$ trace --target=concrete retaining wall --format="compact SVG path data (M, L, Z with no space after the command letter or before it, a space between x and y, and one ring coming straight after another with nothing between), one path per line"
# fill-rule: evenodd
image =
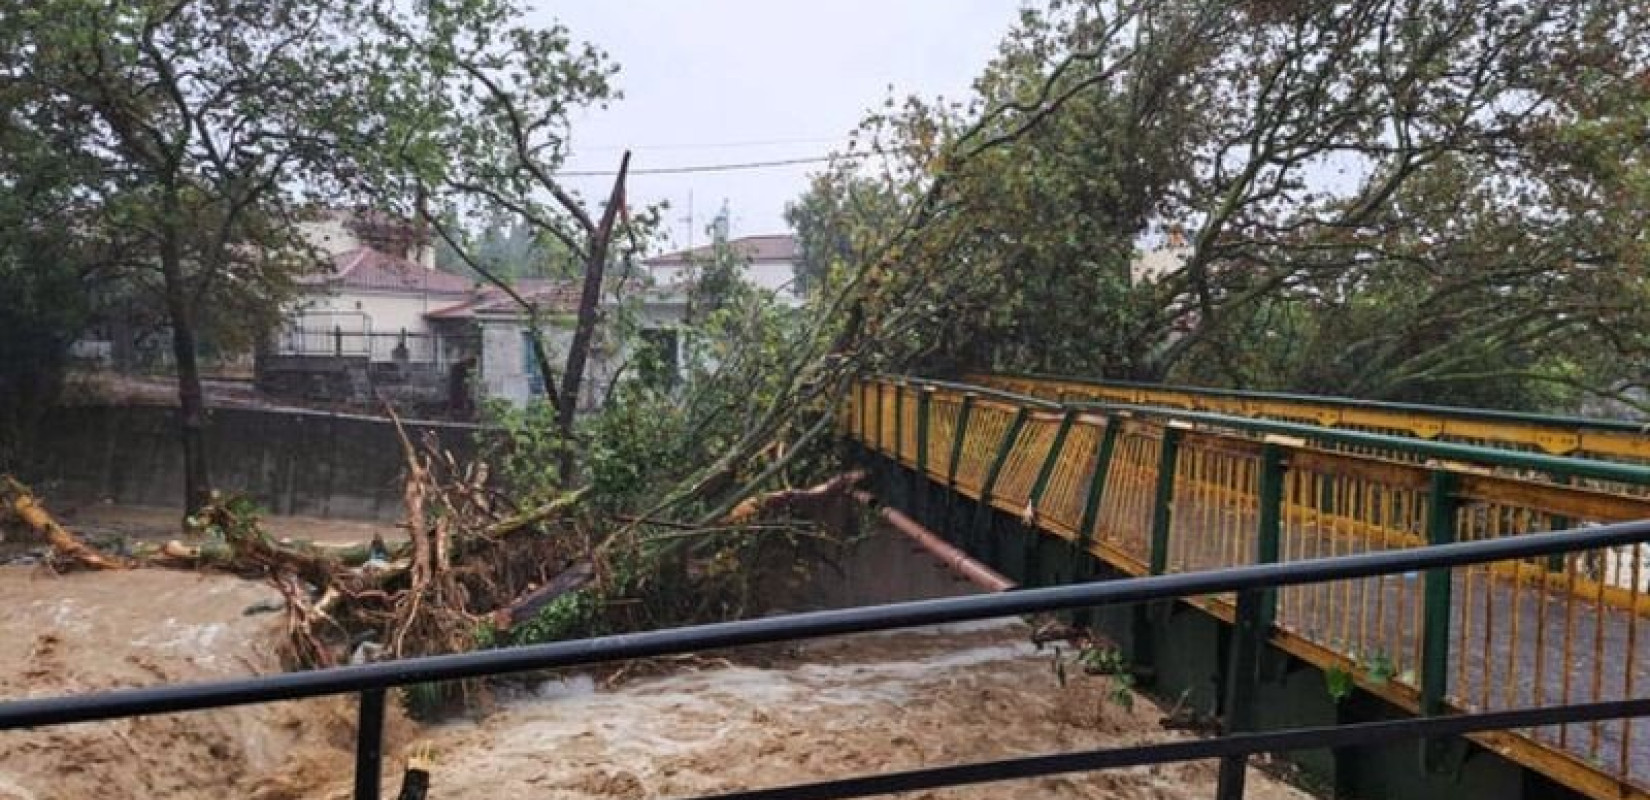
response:
M377 418L290 410L213 409L207 433L212 480L221 489L247 493L271 513L358 519L397 519L401 514L401 446L391 423ZM124 504L180 506L183 492L183 467L176 409L156 406L77 406L53 409L40 426L36 461L20 471L45 495L61 502L111 501ZM426 431L435 431L442 445L462 459L473 452L476 426L450 423L408 422L408 432L417 443Z

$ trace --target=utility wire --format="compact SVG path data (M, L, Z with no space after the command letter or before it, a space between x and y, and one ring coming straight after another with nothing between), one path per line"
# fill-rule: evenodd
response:
M844 142L847 137L830 137L828 138L783 138L752 140L692 143L666 143L623 146L580 146L575 143L571 149L577 152L615 152L624 150L641 151L682 150L703 150L802 144L827 144Z
M655 174L681 174L734 171L826 162L836 160L857 160L864 157L859 155L847 155L845 156L820 156L766 161L657 168L632 169L628 173L632 175ZM614 176L618 172L610 170L584 170L580 171L560 171L555 174L559 177L593 177Z

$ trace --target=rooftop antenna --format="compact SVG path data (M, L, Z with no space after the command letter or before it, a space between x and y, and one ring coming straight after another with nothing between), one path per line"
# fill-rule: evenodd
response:
M725 197L721 207L711 226L713 240L719 244L725 243L729 237L731 225L731 213L728 201Z
M686 207L686 216L677 219L685 223L687 228L687 249L691 250L693 246L694 230L694 218L693 193L691 188L688 193L688 197Z

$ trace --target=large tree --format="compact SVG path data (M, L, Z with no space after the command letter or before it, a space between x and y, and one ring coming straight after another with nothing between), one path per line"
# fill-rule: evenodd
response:
M120 267L125 248L110 232L86 228L86 186L97 183L96 163L73 150L74 132L58 129L27 88L9 79L19 69L19 51L9 46L18 30L0 19L0 75L8 76L0 86L0 286L4 286L4 301L0 303L0 470L26 459L37 421L57 398L73 341L91 324L100 297Z
M256 338L258 323L273 320L296 272L310 264L293 227L303 192L326 193L339 173L337 131L369 137L372 113L358 104L367 76L352 63L361 43L351 32L360 19L354 3L187 0L116 2L45 0L18 11L12 23L20 59L6 79L28 88L30 103L57 131L74 133L63 145L97 160L101 181L84 193L87 228L120 232L132 245L135 283L155 296L170 329L177 380L188 509L199 508L212 491L205 436L206 414L199 364L200 332L211 324L246 341Z
M573 193L556 176L568 152L570 112L604 103L616 95L609 81L616 69L596 48L576 43L562 25L542 27L527 22L524 7L509 0L430 0L411 13L382 8L374 18L384 37L375 54L375 72L392 77L375 86L372 103L390 116L389 134L376 153L375 181L388 197L421 198L409 211L428 222L455 260L511 297L526 318L533 355L543 376L561 440L560 475L567 485L575 480L575 419L587 388L584 383L601 316L603 294L622 282L611 279L608 267L633 257L654 215L629 216L625 188L629 153L620 158L611 189L598 207ZM494 270L452 221L465 215L510 220L547 245L540 253L575 265L545 264L543 274L576 274L582 282L571 339L557 369L544 334L545 318L552 311L541 298L517 290L507 275Z
M1576 382L1590 353L1614 353L1617 377L1643 353L1644 127L1650 23L1625 0L1524 2L1429 0L1314 0L1282 4L1094 0L1029 11L979 81L973 105L892 104L866 122L856 161L833 172L819 190L844 195L870 174L890 183L908 213L879 215L866 237L886 242L883 259L867 259L858 303L875 334L901 319L900 356L934 368L1051 369L1129 377L1352 392L1374 397L1459 397L1471 385L1476 402L1504 404L1534 383ZM1183 264L1153 281L1129 275L1134 253L1171 224L1183 227L1188 240Z

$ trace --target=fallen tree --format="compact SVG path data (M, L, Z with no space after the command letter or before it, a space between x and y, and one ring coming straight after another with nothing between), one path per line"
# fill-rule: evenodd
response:
M0 496L6 511L50 545L52 555L44 562L49 568L59 571L77 568L96 570L115 570L129 568L129 563L103 554L90 547L56 521L44 508L25 485L8 475L0 477Z

